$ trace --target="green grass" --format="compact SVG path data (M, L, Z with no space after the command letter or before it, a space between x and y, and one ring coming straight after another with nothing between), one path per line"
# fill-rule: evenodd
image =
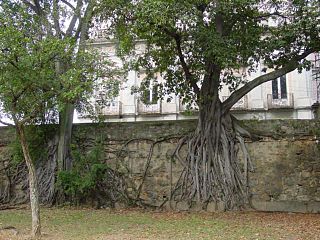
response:
M42 209L41 213L42 219L42 229L45 234L44 239L75 239L79 240L90 239L94 240L99 239L218 239L216 240L263 239L269 240L276 239L285 239L284 236L291 236L289 232L282 228L282 218L277 223L277 218L269 220L262 218L258 213L222 213L218 214L200 213L178 213L168 212L164 213L148 212L140 210L120 211L80 209L52 208L54 209ZM6 226L14 226L21 232L19 240L24 238L20 237L30 231L30 215L29 210L9 210L7 211L0 211L0 228ZM297 236L294 232L292 236Z

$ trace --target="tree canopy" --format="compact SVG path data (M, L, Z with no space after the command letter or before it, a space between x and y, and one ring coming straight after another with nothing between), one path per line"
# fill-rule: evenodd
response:
M121 8L114 19L117 24L116 36L120 43L120 52L124 54L133 53L135 39L143 39L147 46L145 53L136 57L135 67L140 67L148 70L151 76L154 72L161 72L165 81L164 86L167 91L177 93L187 98L191 96L195 99L199 99L202 86L206 86L206 78L210 78L214 72L220 72L216 86L218 90L223 84L228 85L231 91L238 89L246 82L247 77L251 72L256 71L259 63L271 70L278 70L271 79L297 68L308 67L309 63L303 60L308 54L319 50L319 6L317 1L291 1L261 0L207 1L190 0L181 1L142 0L144 1L130 1L129 5ZM241 69L246 69L245 75L240 82L235 73ZM241 96L251 90L255 84L248 84L245 91L241 91ZM227 101L226 106L231 107L240 96Z
M46 33L40 18L35 14L29 11L27 7L10 1L4 1L1 5L0 20L1 24L0 33L0 68L1 72L0 77L0 98L2 114L12 119L12 115L16 115L17 120L32 123L58 122L58 113L66 102L70 102L80 105L84 102L87 102L99 84L106 85L106 80L101 80L102 77L109 76L113 76L105 64L96 52L89 52L82 49L79 50L75 39L67 37L61 39ZM57 70L61 63L67 64L69 67L62 72Z

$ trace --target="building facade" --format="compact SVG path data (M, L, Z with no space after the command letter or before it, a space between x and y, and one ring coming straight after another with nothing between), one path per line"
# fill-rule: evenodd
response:
M320 74L320 64L319 53L309 55L308 60L312 61L312 69L308 70L304 70L300 73L296 70L274 80L263 84L257 87L247 94L231 109L234 115L240 119L311 119L315 118L315 113L320 98L319 94ZM171 101L166 101L169 96L165 96L162 101L157 99L155 92L158 90L152 86L152 82L149 89L144 94L132 93L132 87L138 87L144 77L144 72L129 71L127 80L122 82L119 96L115 97L109 101L102 107L97 107L96 112L101 115L105 116L106 121L144 121L167 120L176 120L192 118L197 118L197 113L196 106L192 109L188 109L181 101L178 96L170 95ZM122 63L116 54L115 43L109 40L104 39L103 34L99 34L95 39L90 42L90 46L102 53L121 67ZM266 69L261 65L258 70L246 78L249 81L265 73ZM91 121L85 115L75 114L74 121L79 123ZM226 86L221 89L221 100L223 101L228 98L230 92ZM143 41L137 41L136 48L137 52L146 50ZM161 83L161 76L158 74L157 78Z

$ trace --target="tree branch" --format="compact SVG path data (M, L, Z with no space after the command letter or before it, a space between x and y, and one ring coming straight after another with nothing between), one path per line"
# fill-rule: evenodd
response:
M79 38L81 31L83 23L83 18L80 18L79 21L79 23L74 36L75 39L79 39Z
M207 7L208 7L208 3L204 3L203 2L196 4L197 11L198 10L202 13L204 13Z
M245 84L244 86L237 90L232 93L228 99L224 102L223 103L223 113L231 109L232 106L237 102L246 94L256 87L266 82L273 80L286 74L296 69L299 65L299 61L300 61L305 58L309 55L315 51L309 49L300 55L297 56L290 61L284 66L274 71L260 76Z
M29 7L41 18L44 23L44 25L46 29L47 30L49 35L53 35L52 30L52 26L47 15L45 14L46 12L45 10L41 8L39 1L40 0L33 0L33 3L27 0L22 0L22 1L25 5Z
M25 5L29 7L35 12L37 12L37 10L36 6L32 4L32 3L27 0L22 0L22 1Z
M29 117L26 117L19 121L20 124L23 125L25 124L33 118L32 116L27 116Z
M7 126L14 126L14 124L8 123L0 119L0 123Z
M79 27L80 32L79 47L82 48L83 48L87 39L89 27L89 24L92 18L93 12L95 6L95 2L93 0L89 1L89 2L84 14L83 18L80 19ZM78 33L78 30L77 31Z
M10 60L8 62L15 68L19 70L19 68L15 62Z
M61 37L61 32L60 25L59 21L60 23L59 11L58 0L53 0L53 15L54 27L57 33L57 35L60 39Z
M59 0L62 2L72 9L74 11L76 11L76 9L72 4L65 0Z
M16 94L18 95L13 94L13 97L12 102L14 103L18 101L19 101L19 99L28 89L31 85L32 84L29 84L23 88L20 92L21 93Z
M176 46L176 51L177 49L179 59L181 63L181 65L185 74L186 79L189 84L193 89L196 94L199 95L200 91L199 88L194 80L192 75L183 55L181 44L181 37L178 33L174 32L171 31L166 28L159 26L166 34L170 36L175 40Z
M39 0L33 0L35 8L35 12L40 16L44 15L42 14L43 12L39 2Z
M72 33L74 30L75 25L78 19L80 19L81 15L81 9L83 5L83 1L81 0L77 0L76 8L74 12L74 14L66 31L66 35L70 37L72 34Z

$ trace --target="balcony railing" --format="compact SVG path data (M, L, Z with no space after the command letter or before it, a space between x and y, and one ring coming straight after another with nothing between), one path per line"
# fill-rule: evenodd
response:
M96 108L96 110L99 115L110 116L117 116L121 115L122 111L122 103L119 101L109 101L104 104L100 106L101 105L97 105Z
M108 29L106 28L102 28L98 29L94 29L91 35L92 38L95 39L103 39L107 38L108 34Z
M181 99L180 98L179 105L179 112L184 112L188 111L193 112L198 112L199 110L199 109L198 105L194 102L190 105L192 106L185 105L187 104L183 104Z
M315 101L318 102L320 101L320 53L315 53L314 55L314 59L312 62L312 96Z
M244 96L236 103L232 106L231 110L248 110L248 98L246 94L245 96ZM228 99L229 96L222 96L222 100L223 102Z
M293 93L289 93L287 97L288 98L282 98L274 99L272 94L268 94L267 97L267 101L268 109L283 109L288 108L286 109L294 108L294 102Z
M159 101L155 104L146 104L141 101L141 100L138 100L138 114L161 114L161 101Z

